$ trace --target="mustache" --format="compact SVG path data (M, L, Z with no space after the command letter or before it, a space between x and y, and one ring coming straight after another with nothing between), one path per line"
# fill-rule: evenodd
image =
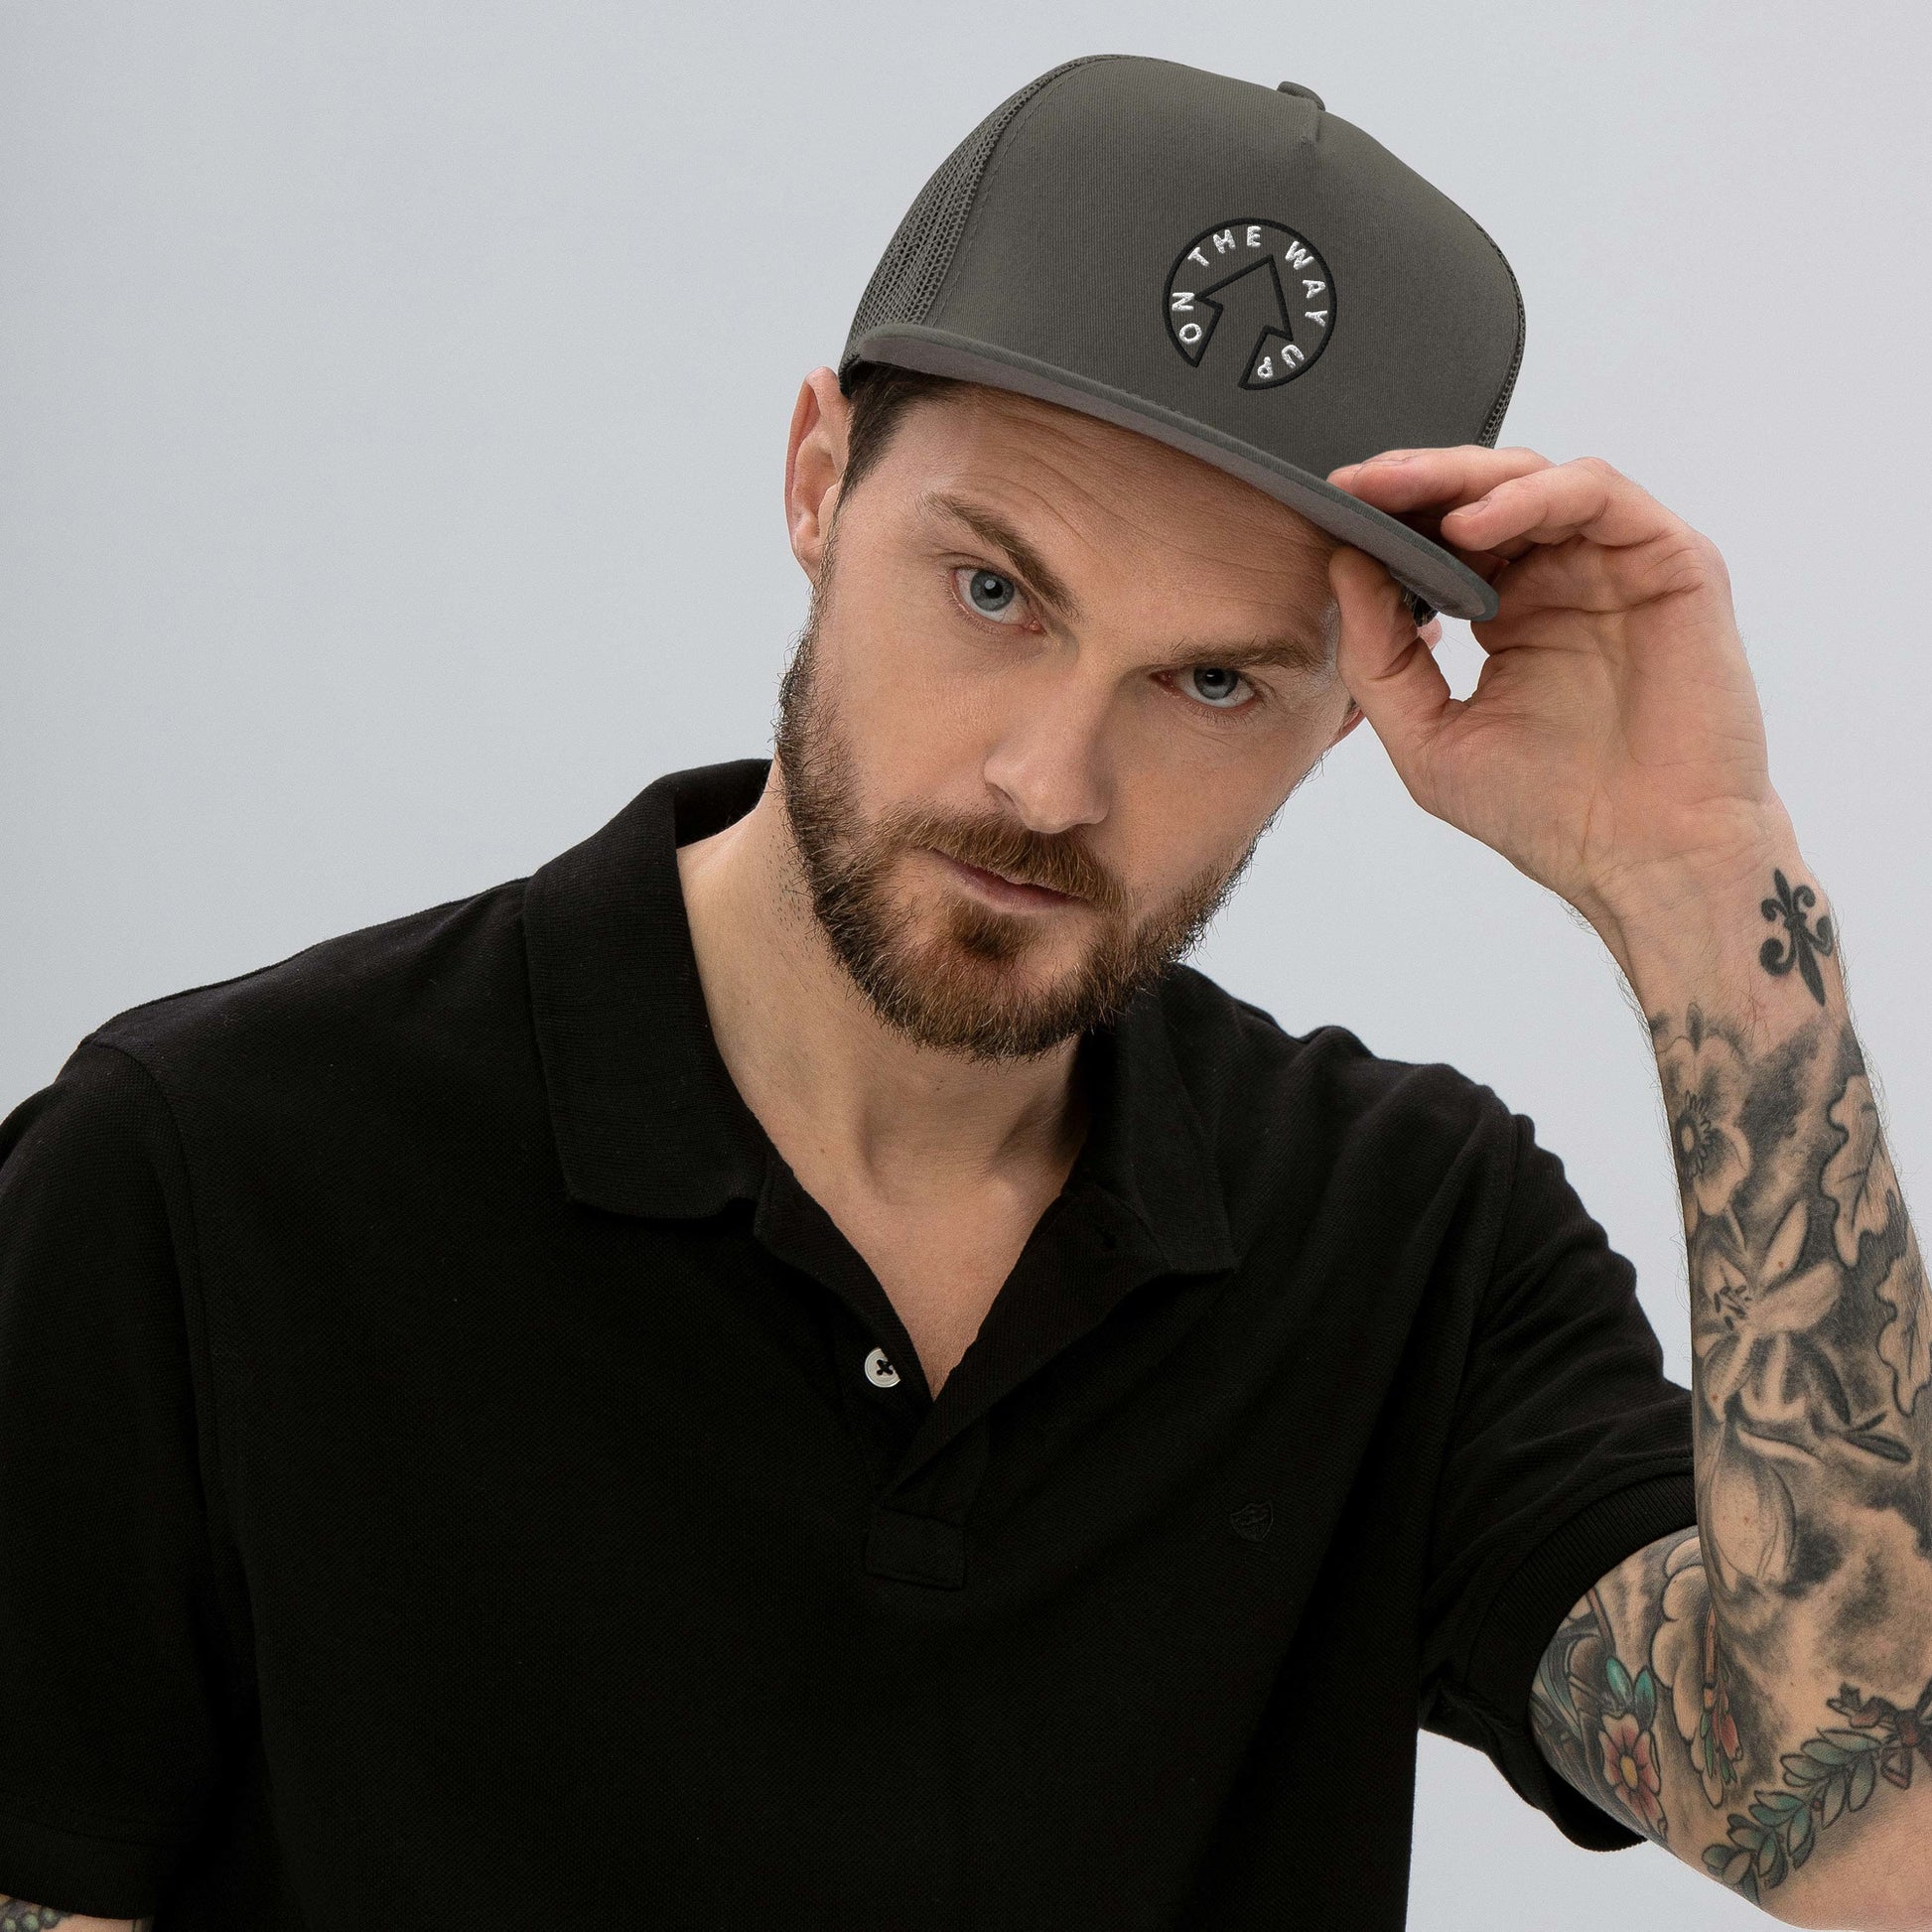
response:
M1040 834L1009 818L959 817L919 807L894 813L882 829L896 846L930 847L951 858L1021 883L1037 886L1089 902L1104 912L1119 913L1127 907L1128 896L1111 874L1070 834Z

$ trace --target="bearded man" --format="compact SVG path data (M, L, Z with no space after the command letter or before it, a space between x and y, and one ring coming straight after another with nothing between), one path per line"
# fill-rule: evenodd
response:
M1043 74L972 131L917 199L862 300L842 358L802 383L785 456L785 511L811 614L781 686L773 757L672 772L536 875L115 1018L5 1124L0 1160L0 1870L17 1924L215 1930L499 1924L1160 1930L1402 1924L1418 1725L1468 1742L1579 1845L1656 1844L1794 1925L1932 1925L1932 1309L1840 978L1835 928L1769 777L1758 706L1714 547L1608 465L1494 447L1523 346L1515 278L1480 227L1315 96L1130 58L1092 58ZM1684 1195L1697 1386L1671 1384L1632 1281L1526 1119L1453 1067L1388 1061L1337 1026L1295 1036L1182 962L1301 779L1366 716L1418 804L1487 843L1590 920L1650 1015ZM1487 662L1463 701L1437 669L1438 611L1470 619Z

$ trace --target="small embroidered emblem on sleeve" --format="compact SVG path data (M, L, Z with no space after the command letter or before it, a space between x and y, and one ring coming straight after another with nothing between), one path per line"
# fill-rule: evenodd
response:
M1280 388L1314 365L1331 336L1336 308L1332 276L1320 255L1306 238L1279 223L1253 218L1224 221L1196 236L1177 257L1164 291L1166 326L1173 345L1192 365L1252 390Z

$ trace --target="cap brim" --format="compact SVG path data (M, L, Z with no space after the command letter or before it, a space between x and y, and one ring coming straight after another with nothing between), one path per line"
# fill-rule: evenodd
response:
M852 346L840 373L859 360L877 361L1008 389L1074 409L1157 439L1223 470L1287 504L1323 530L1384 563L1398 583L1447 616L1483 622L1496 615L1499 601L1490 586L1447 550L1392 517L1284 459L1174 412L1083 375L984 342L919 325L892 324L869 331Z

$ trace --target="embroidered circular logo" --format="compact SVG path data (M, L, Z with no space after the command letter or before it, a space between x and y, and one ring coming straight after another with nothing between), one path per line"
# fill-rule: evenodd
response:
M1328 341L1335 313L1332 279L1319 253L1304 238L1280 224L1263 220L1233 220L1204 231L1179 254L1165 290L1166 322L1171 341L1188 362L1252 390L1278 388L1312 366Z

